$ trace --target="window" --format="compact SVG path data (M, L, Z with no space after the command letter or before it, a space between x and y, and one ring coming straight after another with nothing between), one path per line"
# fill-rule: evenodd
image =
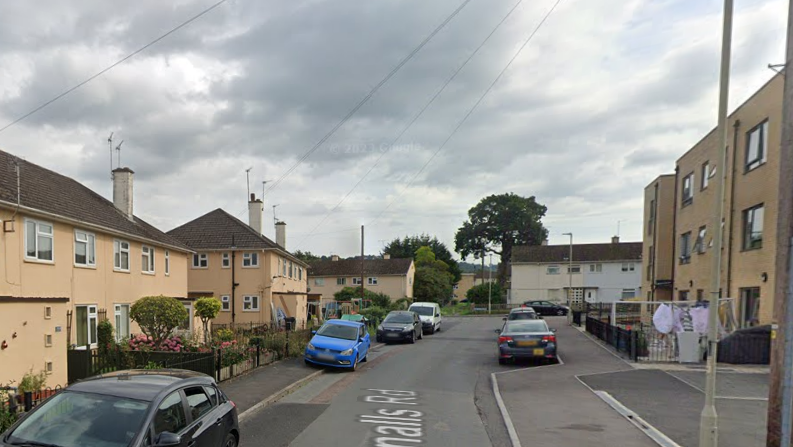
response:
M45 347L51 347L52 345L52 341L53 339L52 334L44 334L44 343Z
M93 305L84 305L75 307L76 331L76 341L78 347L83 347L87 345L95 345L97 341L97 306Z
M634 298L635 294L635 289L622 289L621 297L623 300L627 299Z
M187 312L186 318L179 325L176 329L184 331L188 331L192 330L193 310L192 303L186 302L182 302Z
M143 245L141 248L141 271L144 273L155 274L155 265L154 260L155 256L155 252L154 248Z
M26 258L41 261L54 261L53 250L53 228L52 224L34 220L26 219Z
M752 327L759 324L760 291L760 289L756 287L744 288L740 289L740 319L739 323L741 328Z
M338 286L339 285L343 285L342 286L346 285L346 278L337 278L336 282Z
M45 306L44 311L44 318L47 319L51 319L52 317L52 307L50 306Z
M589 267L589 272L592 273L601 273L602 271L602 264L598 264L600 263L596 264L590 264Z
M208 268L208 255L205 253L197 253L193 254L193 268Z
M760 166L766 162L767 158L768 121L767 120L750 130L747 134L747 144L745 164L745 172L750 171Z
M115 336L117 341L121 341L129 337L130 333L129 328L129 312L130 306L127 304L117 304L114 306L115 328Z
M229 295L222 295L221 298L221 311L223 311L227 312L231 310L231 306L230 297Z
M701 172L701 189L703 190L707 188L709 183L710 173L710 169L709 162L707 161L702 165Z
M169 251L167 250L166 249L164 254L165 260L165 275L168 276L169 276L170 272L170 262Z
M682 290L678 292L678 296L680 301L688 301L689 295L689 291L685 290Z
M698 235L693 248L693 251L701 254L705 253L706 249L705 243L706 233L707 233L706 226L699 227Z
M690 262L691 248L691 241L690 243L691 236L691 232L686 232L680 236L680 264L687 264Z
M288 276L290 279L294 277L294 267L292 262L290 261L289 260L288 275Z
M213 405L204 391L203 387L191 387L184 390L185 395L192 418L193 422L212 410Z
M323 278L315 278L314 283L315 286L324 286L325 284L325 279ZM338 279L337 280L338 282Z
M579 265L575 265L571 266L568 266L567 269L568 274L576 274L581 273L581 266Z
M762 204L743 211L743 249L746 250L757 249L762 248L763 233L764 207Z
M286 277L287 275L287 263L285 259L282 262L282 276Z
M635 270L635 264L633 263L622 263L621 271L624 272L634 272Z
M551 275L557 275L560 273L560 269L559 266L548 266L546 272L546 274Z
M697 301L703 301L704 299L704 290L702 289L698 289L697 292L696 297Z
M683 178L682 193L682 207L687 206L693 202L693 193L694 173L690 173L690 174Z
M259 297L255 295L250 296L243 296L243 311L259 311Z
M352 284L355 285L361 285L361 278L359 277L353 277L352 280Z
M650 201L649 217L647 227L647 234L650 235L652 234L654 225L656 209L655 205L655 201L654 199Z
M248 252L243 254L243 268L253 268L258 267L258 252Z
M155 439L161 433L166 431L177 434L187 426L187 420L179 390L168 395L159 407L154 417L154 423Z
M205 386L204 388L208 395L211 403L214 406L218 405L218 393L216 389L212 386Z
M278 267L276 273L276 275L281 275L282 269L281 264L282 266L282 262L281 258L278 258Z
M304 268L300 267L298 269L298 279L301 280L303 279L303 269Z
M74 264L78 266L93 267L96 265L96 259L95 236L94 234L79 230L75 230L75 239L74 254L75 252Z
M129 271L130 263L129 265L130 246L128 242L119 240L114 240L114 270L125 271Z
M376 277L368 277L368 285L373 286L378 285L378 278Z
M222 268L230 268L231 263L230 254L231 253L222 253Z

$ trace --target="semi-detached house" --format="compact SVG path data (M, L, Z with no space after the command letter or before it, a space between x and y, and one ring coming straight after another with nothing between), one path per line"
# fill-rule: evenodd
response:
M362 274L365 282L365 289L387 295L394 301L403 298L413 298L415 266L412 258L392 258L388 255L384 255L383 259L367 259L362 263L360 259L351 259L341 260L338 256L332 255L331 260L311 261L309 271L309 284L311 295L319 298L323 304L334 299L334 294L340 291L345 287L360 287Z
M65 385L67 380L67 347L97 346L97 323L105 317L113 324L117 338L122 339L140 330L129 318L130 305L143 296L164 295L179 298L187 305L187 264L191 251L184 245L133 214L133 171L125 167L113 170L113 203L73 179L0 151L0 297L0 384L19 382L28 370L48 372L47 386Z

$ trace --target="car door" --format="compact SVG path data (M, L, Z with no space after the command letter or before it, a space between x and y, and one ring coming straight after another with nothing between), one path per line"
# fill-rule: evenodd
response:
M174 391L164 398L157 407L152 424L153 438L150 445L156 445L162 433L169 432L178 435L182 437L182 442L178 445L181 447L193 446L191 433L189 433L187 415L181 392L182 391Z
M188 432L192 431L192 436L195 447L215 447L220 445L226 436L222 426L217 424L218 418L218 414L214 411L216 409L205 390L203 386L192 386L184 389L183 391L187 405L188 417L190 424L188 427Z
M422 324L419 316L415 313L413 313L414 325L414 334L415 332L417 338L422 336Z
M367 330L366 329L363 325L360 329L361 338L362 338L361 345L364 349L363 353L363 357L367 355L370 347L370 336Z

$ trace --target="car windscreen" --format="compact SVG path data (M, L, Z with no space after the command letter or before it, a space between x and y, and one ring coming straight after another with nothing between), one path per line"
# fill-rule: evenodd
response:
M411 306L408 310L415 312L420 315L423 316L433 316L434 314L434 310L432 307L424 306Z
M533 312L512 312L514 313L510 313L508 319L511 320L523 320L536 319L536 314Z
M384 319L383 323L400 324L409 324L415 322L412 316L408 314L391 314Z
M357 340L359 328L356 326L349 326L337 324L325 324L317 331L317 335L334 338L350 340Z
M524 321L518 321L508 322L504 330L504 332L518 333L523 332L548 332L547 326L545 322L541 320L526 320Z
M149 402L92 393L62 391L41 405L11 433L7 439L12 444L46 444L62 446L90 446L123 447L129 445L141 429Z

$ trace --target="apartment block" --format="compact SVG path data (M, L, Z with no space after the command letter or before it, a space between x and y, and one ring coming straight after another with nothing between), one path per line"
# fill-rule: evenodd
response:
M661 175L645 188L644 209L645 218L642 259L646 262L642 276L642 289L645 293L646 300L670 301L673 295L675 244L675 193L676 177L672 175Z
M671 296L666 292L650 296L657 300L690 300L707 299L711 291L711 272L713 260L714 210L717 198L713 182L718 176L725 175L722 261L720 290L722 297L733 297L733 311L739 326L744 327L772 322L774 297L773 280L777 242L776 225L781 134L782 98L784 82L782 75L776 75L728 117L727 162L724 168L718 159L717 135L715 128L677 160L674 175L660 177L645 190L645 224L656 232L645 231L645 245L653 246L655 267L646 271L643 280L644 284L658 284L659 275L669 273L663 270L670 262L673 266ZM669 243L666 227L671 220L675 243ZM661 200L653 196L654 184L658 184ZM673 190L673 205L670 210L668 197ZM670 177L674 178L674 189L667 184Z

